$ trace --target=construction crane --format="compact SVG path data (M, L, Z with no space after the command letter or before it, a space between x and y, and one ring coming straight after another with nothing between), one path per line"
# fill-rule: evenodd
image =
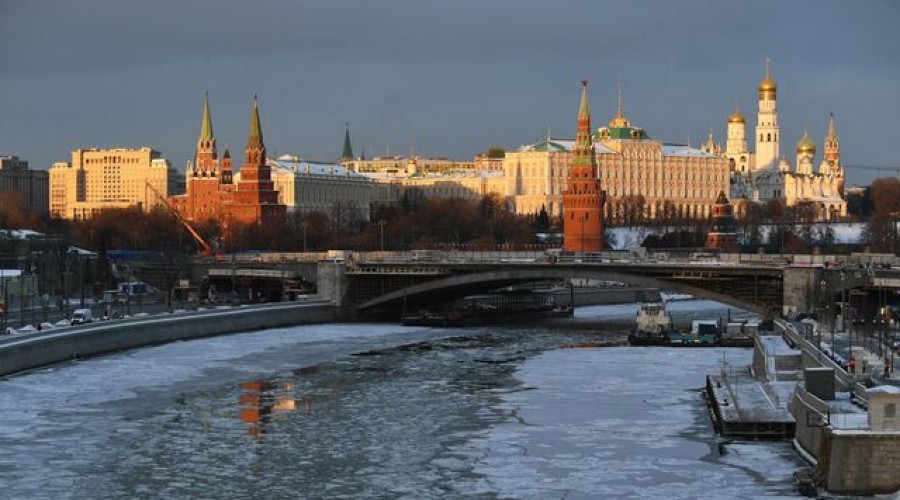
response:
M188 231L200 247L199 255L204 256L213 256L218 254L181 214L172 206L170 204L167 198L160 193L155 187L148 182L146 182L146 186L158 197L167 210L173 214L182 224Z

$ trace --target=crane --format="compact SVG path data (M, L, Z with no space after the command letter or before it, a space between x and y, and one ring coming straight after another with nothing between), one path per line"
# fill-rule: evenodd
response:
M211 246L206 241L181 214L172 206L170 204L167 198L160 193L155 187L148 182L146 182L146 186L159 198L168 211L172 213L182 224L188 231L200 247L200 256L212 256L217 254Z

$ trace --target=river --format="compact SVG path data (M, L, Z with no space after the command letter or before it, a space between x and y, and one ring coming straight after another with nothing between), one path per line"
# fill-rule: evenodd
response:
M536 325L455 329L431 329L382 324L330 324L271 330L170 344L58 365L0 381L0 498L717 498L794 497L790 473L804 465L786 442L721 442L712 431L700 393L705 374L717 371L722 363L747 364L749 349L634 348L620 345L635 309L626 307L579 307L574 319ZM721 307L701 300L675 305L677 317L725 315Z

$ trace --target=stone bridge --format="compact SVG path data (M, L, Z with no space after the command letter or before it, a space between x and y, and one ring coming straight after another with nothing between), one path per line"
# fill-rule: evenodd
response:
M562 255L540 251L450 251L364 252L336 251L296 254L262 253L210 263L201 272L208 277L216 273L231 277L254 274L261 281L253 287L273 290L273 299L292 277L301 277L316 284L319 296L335 303L344 319L363 317L398 318L405 304L410 308L423 304L446 301L511 285L579 279L621 283L685 293L757 312L766 317L793 312L815 313L839 322L840 303L848 304L857 318L874 316L882 304L900 302L900 297L889 297L900 292L900 260L889 254L815 255L720 254L714 255L636 250L612 251L589 255Z
M876 270L887 269L892 258L877 255L866 257L854 256L730 254L676 258L643 252L610 252L588 256L571 255L557 256L539 252L410 252L401 254L366 253L346 255L319 263L319 293L336 300L347 317L370 316L397 317L405 307L449 300L517 284L577 279L598 280L686 293L759 313L764 317L793 312L826 312L827 308L841 297L841 290L862 289L876 281Z

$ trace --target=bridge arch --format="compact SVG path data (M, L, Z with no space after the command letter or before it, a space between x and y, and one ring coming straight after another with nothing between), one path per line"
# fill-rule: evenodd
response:
M531 268L505 268L440 278L393 291L357 305L357 311L361 313L388 309L401 310L404 300L417 302L447 300L485 292L512 285L545 280L572 279L591 279L620 282L632 285L669 290L688 294L700 298L708 299L767 316L772 313L761 305L748 302L739 298L698 287L675 280L662 279L617 271L607 268L587 268L583 266L558 265L549 267Z

